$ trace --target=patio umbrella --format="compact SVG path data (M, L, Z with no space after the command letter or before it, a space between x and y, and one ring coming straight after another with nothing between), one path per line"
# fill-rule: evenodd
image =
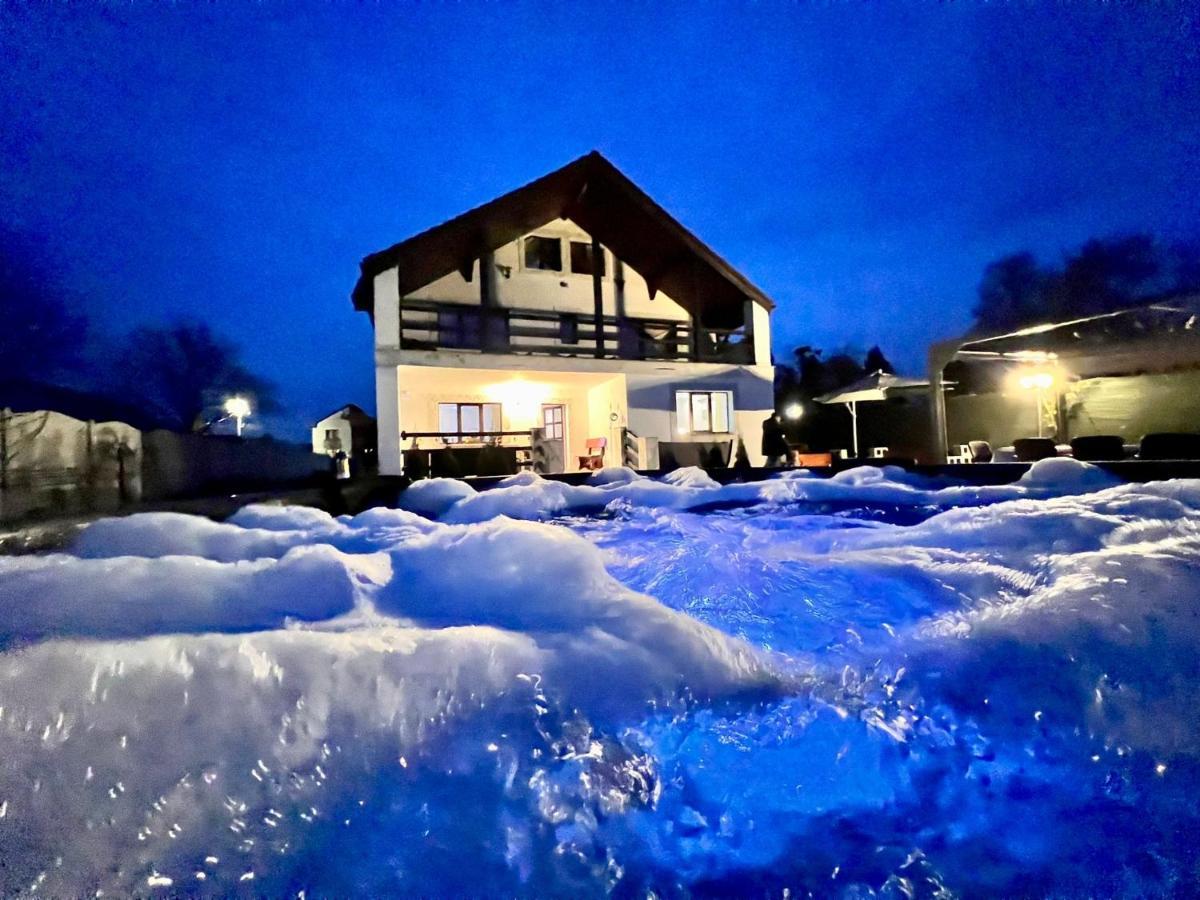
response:
M887 399L890 391L918 388L927 388L930 383L926 380L901 377L878 370L842 388L816 398L816 402L824 404L844 404L849 411L852 419L853 452L856 459L859 454L857 419L857 403L862 402L882 401Z

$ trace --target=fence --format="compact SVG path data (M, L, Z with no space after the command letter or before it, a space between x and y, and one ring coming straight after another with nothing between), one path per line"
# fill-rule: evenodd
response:
M141 433L125 423L84 421L54 411L15 412L0 409L0 521L43 518L80 513L113 511L141 496L140 460Z

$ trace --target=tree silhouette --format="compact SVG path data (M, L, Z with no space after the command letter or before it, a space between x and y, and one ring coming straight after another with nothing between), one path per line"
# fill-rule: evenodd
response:
M181 430L193 430L202 427L219 415L219 408L225 397L236 394L247 397L256 411L270 412L278 409L274 385L248 371L240 361L237 348L214 334L206 323L184 322L166 328L142 327L133 330L125 340L122 358L122 378L126 395L135 397L166 424Z
M862 367L866 374L871 374L878 372L883 372L887 374L894 374L894 368L890 362L885 356L879 346L875 344L867 353Z
M1179 242L1167 247L1144 233L1089 240L1065 258L1061 268L1043 267L1030 252L1007 255L986 266L978 290L978 298L974 311L976 333L993 333L1041 323L1091 316L1135 306L1154 296L1200 289L1200 242Z

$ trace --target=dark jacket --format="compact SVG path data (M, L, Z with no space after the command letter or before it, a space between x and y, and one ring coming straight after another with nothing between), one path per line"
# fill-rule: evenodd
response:
M772 416L764 420L762 427L762 454L768 458L788 455L789 449L781 423Z

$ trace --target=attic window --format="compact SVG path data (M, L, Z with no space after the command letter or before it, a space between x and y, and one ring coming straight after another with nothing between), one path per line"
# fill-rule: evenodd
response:
M593 258L592 245L586 242L570 241L570 264L572 273L589 275L593 274ZM598 261L599 273L602 277L605 273L604 253L602 249Z
M546 270L559 272L563 270L561 241L557 238L537 236L531 236L524 239L524 264L526 269Z

